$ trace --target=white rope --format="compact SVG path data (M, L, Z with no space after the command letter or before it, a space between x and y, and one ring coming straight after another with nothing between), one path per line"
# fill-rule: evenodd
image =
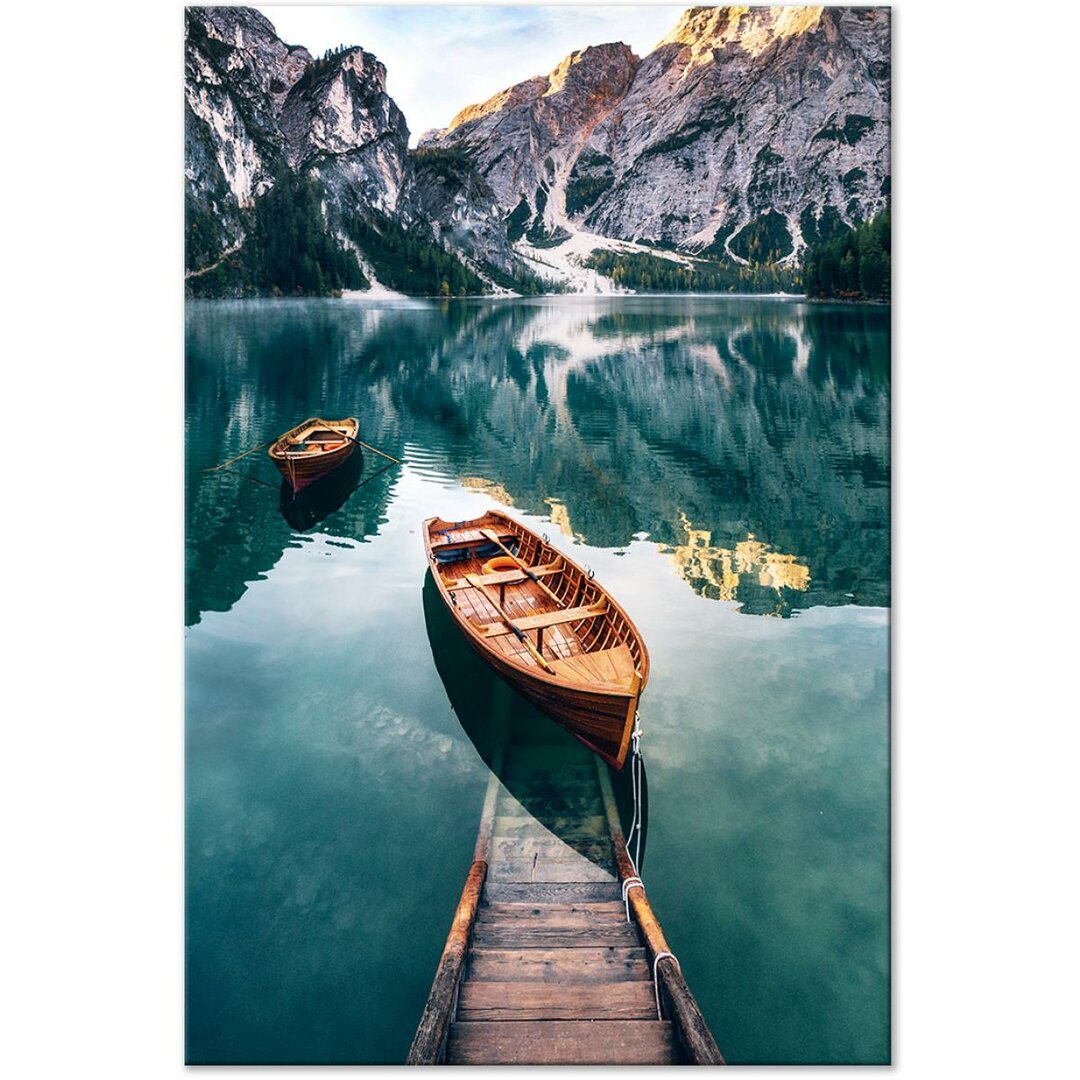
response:
M672 959L681 972L681 966L677 958L671 952L665 951L657 954L654 959L653 968L653 978L658 1020L663 1020L660 998L659 983L658 984L657 971L659 961L664 958L668 958Z
M639 867L642 826L642 814L641 801L642 789L641 772L643 760L640 751L641 727L639 714L636 711L632 736L632 748L631 771L633 802L633 819L626 840L627 853L633 867L635 874L639 874ZM635 846L636 855L630 855L631 843Z
M630 915L628 895L630 890L634 888L640 888L644 892L644 886L640 877L634 876L624 880L622 884L622 897L626 911L626 918L628 923L632 921Z

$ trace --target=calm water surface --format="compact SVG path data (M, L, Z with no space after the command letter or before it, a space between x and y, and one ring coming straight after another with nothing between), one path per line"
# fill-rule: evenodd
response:
M508 302L296 301L190 303L187 308L187 1055L190 1062L401 1062L412 1038L470 859L488 772L475 740L486 709L524 710L481 665L468 674L475 700L443 683L438 665L459 646L454 628L425 611L422 518L462 519L504 505L591 568L632 614L649 645L653 674L641 704L651 797L645 880L669 940L728 1061L741 1062L882 1062L889 1054L888 678L889 311L758 298L566 298ZM278 475L262 451L214 475L202 471L314 415L360 417L362 438L407 462L400 469L369 453L312 502L282 507Z

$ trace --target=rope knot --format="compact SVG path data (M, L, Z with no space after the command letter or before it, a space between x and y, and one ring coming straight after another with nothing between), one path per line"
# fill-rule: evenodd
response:
M631 922L628 897L631 889L636 888L644 890L644 885L640 877L634 876L624 880L622 884L622 898L625 906L627 922Z

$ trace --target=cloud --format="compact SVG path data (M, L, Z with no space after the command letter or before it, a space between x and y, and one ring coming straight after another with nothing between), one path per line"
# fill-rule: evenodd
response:
M413 139L431 127L443 127L464 106L482 101L502 89L536 75L549 73L568 52L590 45L622 40L642 56L673 28L685 8L681 6L640 5L628 6L402 6L387 7L271 6L260 8L287 43L306 46L315 55L340 44L360 46L376 55L387 67L388 91L405 114Z

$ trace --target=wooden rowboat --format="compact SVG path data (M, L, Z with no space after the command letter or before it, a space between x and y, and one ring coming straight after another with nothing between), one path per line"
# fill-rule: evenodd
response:
M329 421L319 418L310 418L279 437L269 448L268 454L287 482L297 491L330 472L348 460L355 450L359 427L358 419L349 417L343 420Z
M627 614L586 571L525 526L494 509L474 520L454 523L433 517L424 523L425 549L439 593L471 647L508 683L616 769L622 769L628 753L639 697L649 677L649 657L643 639Z

